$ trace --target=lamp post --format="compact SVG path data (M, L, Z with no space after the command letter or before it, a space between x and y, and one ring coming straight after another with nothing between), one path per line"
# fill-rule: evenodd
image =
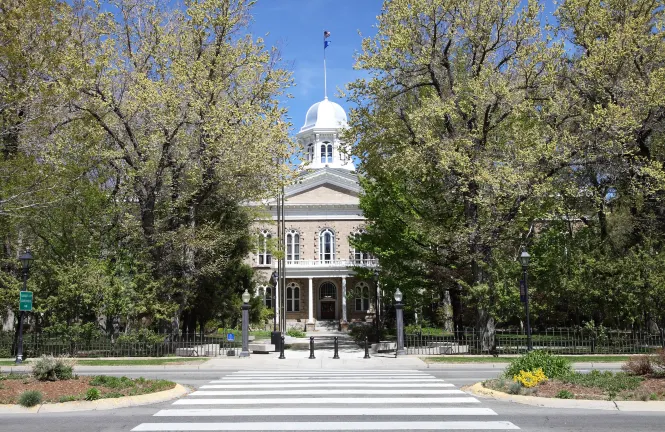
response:
M523 276L520 286L521 290L520 295L521 299L524 303L526 320L527 344L527 351L533 351L531 332L529 308L529 301L527 280L528 274L528 267L530 259L529 253L525 250L523 250L519 258L519 260L522 266Z
M374 320L375 324L375 332L376 342L379 343L380 341L380 315L379 304L380 306L379 299L379 287L378 283L379 279L379 272L375 268L372 274L372 278L374 283L375 297L375 316Z
M27 291L27 281L31 264L33 260L33 257L29 250L25 250L27 251L19 257L19 259L22 265L22 270L23 284L22 291ZM20 311L19 316L19 325L18 344L16 361L15 361L17 365L22 363L23 351L23 325L24 311Z
M248 342L248 333L249 311L249 307L250 307L248 303L251 297L246 289L242 295L243 306L242 304L242 350L239 356L242 357L249 357Z
M403 313L402 294L398 287L394 295L396 312L397 332L397 343L396 356L402 355L406 355L406 352L404 348L404 334Z

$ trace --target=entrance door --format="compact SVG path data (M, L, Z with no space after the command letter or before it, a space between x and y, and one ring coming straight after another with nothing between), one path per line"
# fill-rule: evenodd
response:
M335 306L336 302L330 302L322 301L321 304L321 319L335 319Z

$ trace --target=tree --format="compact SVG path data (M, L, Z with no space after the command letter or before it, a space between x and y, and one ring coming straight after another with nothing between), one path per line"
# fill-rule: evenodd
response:
M544 39L538 19L538 2L490 1L422 0L386 2L378 23L377 36L363 40L363 52L358 55L356 67L370 72L371 80L360 79L349 86L350 100L359 106L351 114L348 142L358 142L353 152L361 161L359 170L371 185L361 200L362 209L383 208L380 218L371 212L367 241L379 247L372 249L389 268L405 267L390 259L401 255L379 251L380 246L392 243L390 250L405 248L414 252L407 265L425 277L439 289L468 295L478 307L477 325L488 334L486 346L493 345L494 313L500 291L492 274L498 248L504 248L502 254L516 256L520 239L536 210L532 205L543 196L559 163L565 156L556 151L555 138L544 119L555 106L551 65L556 65L558 46L550 47Z
M166 2L124 0L96 6L83 4L77 11L73 44L79 49L68 60L70 66L62 80L78 96L72 101L69 117L59 129L60 134L71 136L76 128L84 128L89 140L98 150L102 163L114 170L105 180L117 205L133 216L140 231L141 248L150 272L159 283L153 299L162 306L153 311L157 319L172 321L174 328L178 328L180 318L202 287L205 268L213 263L221 268L234 263L241 249L233 246L224 232L214 231L220 221L208 217L223 213L223 206L268 195L279 183L281 173L274 158L288 153L287 124L280 122L285 112L276 99L291 85L289 73L278 67L279 58L276 50L266 50L262 41L240 34L249 19L250 2L243 0L187 1L184 11L169 9ZM223 246L213 258L209 256L205 248L210 241Z

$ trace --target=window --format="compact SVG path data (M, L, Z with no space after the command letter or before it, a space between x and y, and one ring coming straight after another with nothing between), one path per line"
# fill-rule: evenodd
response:
M334 248L334 233L329 229L324 229L320 234L319 249L320 261L331 261L335 259Z
M286 235L286 261L296 261L300 260L299 247L300 236L298 232L294 230L289 230Z
M287 312L298 312L300 303L300 294L299 287L296 283L292 282L287 285L286 292L287 308Z
M307 147L307 161L312 162L314 161L314 145L313 143L309 143Z
M368 311L370 307L369 290L369 286L364 282L359 282L355 287L354 293L355 297L355 311Z
M272 308L273 306L272 287L265 287L264 290L263 301L266 308Z
M329 282L324 282L320 287L319 291L320 295L320 299L336 299L336 294L337 290L335 285L333 283Z
M352 244L351 249L351 256L353 260L354 260L356 264L366 264L370 260L374 258L368 253L360 250L356 249ZM351 240L355 239L365 233L365 230L361 229L351 234Z
M258 248L257 252L258 260L258 265L270 265L272 256L269 250L269 242L272 237L271 232L264 230L259 233L258 242Z
M332 163L333 161L333 145L327 142L324 142L321 146L321 163Z

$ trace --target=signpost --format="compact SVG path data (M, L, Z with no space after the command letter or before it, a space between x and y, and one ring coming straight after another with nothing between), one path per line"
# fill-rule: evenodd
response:
M228 333L227 336L227 341L232 342L234 342L235 338L235 335L232 333Z
M19 306L19 311L32 311L33 297L33 292L29 291L21 291L20 293Z

